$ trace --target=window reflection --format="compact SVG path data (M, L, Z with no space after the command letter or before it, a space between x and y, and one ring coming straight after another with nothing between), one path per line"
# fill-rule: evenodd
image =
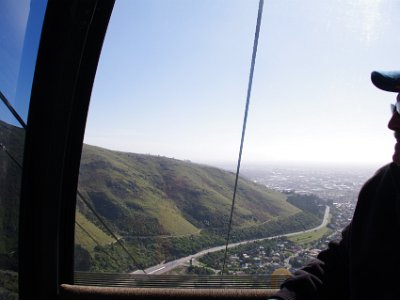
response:
M1 93L0 108L0 299L18 299L18 232L19 202L25 135L25 126L27 119L31 89L42 24L47 1L41 0L34 0L30 1L0 1L0 9L2 16L0 20L0 89Z

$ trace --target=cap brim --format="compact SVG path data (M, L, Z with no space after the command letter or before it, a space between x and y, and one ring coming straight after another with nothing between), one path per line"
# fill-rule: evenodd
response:
M393 92L400 92L400 71L393 71L385 72L377 71L373 71L371 74L371 80L374 85L378 88L386 91Z

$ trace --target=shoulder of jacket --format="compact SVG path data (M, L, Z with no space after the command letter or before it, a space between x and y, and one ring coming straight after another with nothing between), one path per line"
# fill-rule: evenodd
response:
M394 163L389 163L385 165L378 169L375 173L375 175L381 174L387 171L392 167L390 166Z

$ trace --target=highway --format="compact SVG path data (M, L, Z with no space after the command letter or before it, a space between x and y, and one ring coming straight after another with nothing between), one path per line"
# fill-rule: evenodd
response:
M181 258L165 263L163 262L157 265L145 269L146 274L162 274L167 272L177 267L182 264L189 262L191 258L197 258L211 252L217 252L215 251L225 250L225 245L221 245L223 246L219 246L203 250L195 254ZM329 206L326 206L324 216L322 223L318 226L314 228L306 230L291 233L269 237L257 239L248 240L240 242L229 244L228 248L236 247L237 246L242 245L253 242L277 238L285 236L287 237L292 236L303 233L310 232L320 229L328 224L328 219L330 210ZM143 270L138 270L131 273L133 274L144 274Z

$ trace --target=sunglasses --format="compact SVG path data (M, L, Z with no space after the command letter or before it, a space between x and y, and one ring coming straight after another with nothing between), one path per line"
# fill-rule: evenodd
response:
M398 112L396 113L400 115L400 102L395 103L397 104L391 104L391 109L392 113Z

